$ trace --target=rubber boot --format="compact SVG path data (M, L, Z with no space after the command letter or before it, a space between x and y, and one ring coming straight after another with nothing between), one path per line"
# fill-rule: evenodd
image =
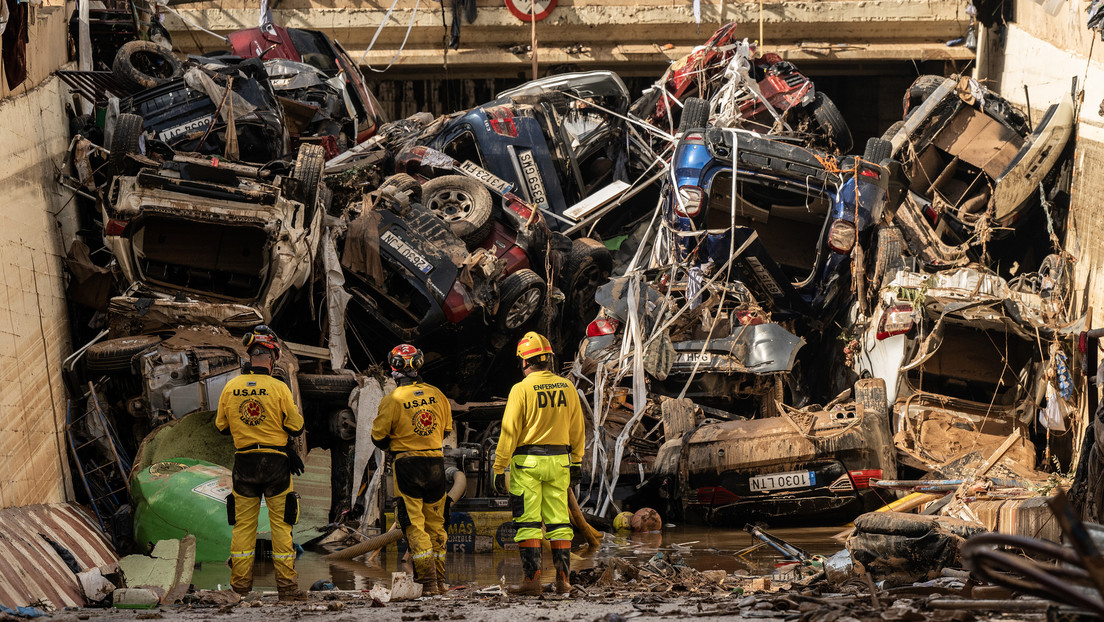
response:
M289 589L278 589L278 602L301 602L309 600L308 594L297 588L293 588Z
M438 594L437 577L434 557L433 552L429 551L419 556L412 556L412 561L414 572L414 580L423 586L422 596L432 596Z
M435 554L435 568L438 594L447 594L449 588L445 582L446 573L445 568L445 557L443 553Z
M570 540L551 540L551 546L552 558L555 571L555 586L557 594L569 594L571 590L569 578L570 570Z
M542 549L539 539L530 539L519 542L519 550L523 572L523 580L515 590L511 590L513 594L536 596L541 596Z

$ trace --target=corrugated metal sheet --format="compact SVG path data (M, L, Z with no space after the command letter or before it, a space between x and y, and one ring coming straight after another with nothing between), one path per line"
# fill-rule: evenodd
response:
M132 94L135 90L121 81L111 71L89 71L57 70L57 74L72 90L93 103L105 102L109 96L123 98Z
M41 600L47 600L57 607L79 607L85 604L79 582L73 572L54 549L42 536L46 536L70 552L82 571L116 562L118 558L108 541L82 509L68 504L17 507L0 510L0 604L10 607L26 606Z

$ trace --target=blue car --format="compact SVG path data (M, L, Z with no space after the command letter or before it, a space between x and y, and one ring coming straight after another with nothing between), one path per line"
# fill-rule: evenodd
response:
M872 138L864 158L845 156L839 158L782 138L733 129L686 129L674 153L666 194L665 219L674 233L679 258L710 273L732 263L732 280L740 280L757 294L757 300L779 320L802 316L828 322L841 307L850 288L853 260L860 259L865 272L864 251L874 231L899 194L900 183L890 183L899 167L884 157L888 155L884 141Z

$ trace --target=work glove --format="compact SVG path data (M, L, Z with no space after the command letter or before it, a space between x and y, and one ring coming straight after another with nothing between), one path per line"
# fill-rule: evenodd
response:
M573 464L569 466L570 476L570 487L573 488L581 483L582 477L582 470L580 464Z
M285 453L288 457L290 462L290 469L292 474L296 476L302 475L305 470L305 465L295 448L295 441L293 438L289 438L288 442L284 449Z
M504 495L508 494L508 490L505 473L500 473L495 475L494 480L494 488L497 494Z

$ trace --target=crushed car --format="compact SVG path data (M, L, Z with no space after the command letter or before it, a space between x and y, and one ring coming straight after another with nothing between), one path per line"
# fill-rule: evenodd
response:
M920 76L904 94L905 118L892 125L882 136L891 145L890 156L902 162L911 182L896 220L913 254L933 269L957 266L980 260L987 244L1019 235L1028 236L1045 225L1035 217L1040 201L1051 201L1060 187L1055 179L1073 127L1073 103L1070 95L1049 106L1035 123L1011 103L967 77ZM1036 267L1048 250L1031 259L1025 256L1023 243L1012 243L1015 259L1023 264L1027 258Z
M315 145L302 145L294 167L285 175L276 175L271 169L182 154L149 166L139 166L134 174L115 177L102 207L103 236L128 284L151 298L173 299L180 297L253 306L267 323L278 314L291 295L308 282L319 243L321 223L330 192L321 185L322 149ZM121 123L127 123L128 115L120 116Z
M1046 442L1047 430L1063 432L1074 391L1068 379L1068 352L1064 351L1056 329L1064 325L1064 306L1070 280L1057 255L1049 257L1046 272L1024 274L1008 282L989 269L976 264L934 272L922 271L914 261L902 260L888 276L872 314L854 324L856 342L852 365L858 375L884 380L900 464L922 473L940 473L942 468L974 451L987 457L1019 427L1036 430L1024 443L1017 443L1011 451L1022 468L1035 469L1037 457L1031 440Z

